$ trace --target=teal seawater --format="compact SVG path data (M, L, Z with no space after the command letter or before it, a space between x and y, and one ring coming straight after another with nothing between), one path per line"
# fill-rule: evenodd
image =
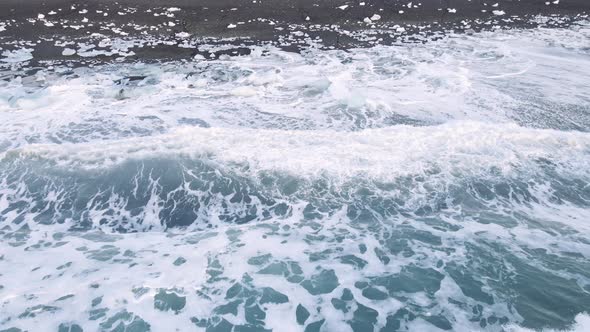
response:
M310 50L299 55L261 47L247 56L184 63L118 64L73 69L66 66L27 71L12 64L1 68L0 96L0 331L440 331L587 330L590 305L590 95L589 23L581 21L569 28L498 31L467 35L452 35L430 43L345 51Z

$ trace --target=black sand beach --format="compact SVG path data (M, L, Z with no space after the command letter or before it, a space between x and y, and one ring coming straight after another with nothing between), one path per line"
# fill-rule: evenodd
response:
M132 0L110 1L33 0L27 1L5 0L0 3L0 47L5 50L13 50L26 45L33 48L34 62L49 60L77 60L80 56L63 52L63 47L57 45L73 42L92 43L95 50L106 49L97 41L108 39L148 39L154 41L148 47L126 46L123 52L104 52L97 57L101 59L123 56L127 59L153 60L189 58L198 54L209 57L209 53L196 50L197 44L230 44L235 46L228 54L241 54L248 51L248 45L270 43L287 50L300 50L302 46L316 44L320 47L342 49L411 41L421 41L445 31L468 32L504 27L537 25L529 18L539 15L556 18L554 24L562 25L590 11L590 2L583 0L562 0L554 1L533 0L511 1L456 0L394 1L349 1L341 0L331 1L293 0L279 1L257 0L240 1L214 0L192 1L186 0L158 1Z

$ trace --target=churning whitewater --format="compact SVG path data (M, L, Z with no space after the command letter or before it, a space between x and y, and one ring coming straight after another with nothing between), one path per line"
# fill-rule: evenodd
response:
M155 63L116 63L86 66L19 67L32 55L25 49L3 52L0 86L0 326L3 331L369 331L508 331L590 329L590 81L590 22L582 20L566 28L513 29L450 35L428 42L346 50L320 50L312 47L295 54L270 46L257 46L247 55Z

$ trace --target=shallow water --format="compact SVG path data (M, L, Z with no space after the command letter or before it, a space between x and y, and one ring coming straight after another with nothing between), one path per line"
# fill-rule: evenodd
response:
M397 331L561 329L588 330L590 301L590 87L590 25L584 21L567 29L512 30L449 36L434 42L342 51L309 50L298 55L269 47L257 47L247 56L157 64L115 64L73 69L65 66L26 71L6 62L0 89L0 328L35 331L232 331Z

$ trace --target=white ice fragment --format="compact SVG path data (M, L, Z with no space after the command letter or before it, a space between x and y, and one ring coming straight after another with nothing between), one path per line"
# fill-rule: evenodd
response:
M167 8L168 13L169 12L174 12L179 11L182 9L175 7L171 7Z
M365 2L360 2L359 5L361 6L365 6Z
M492 14L499 16L505 15L505 12L501 10L495 10L491 12L494 13Z
M381 19L381 16L377 14L375 14L369 19L372 21L377 21Z
M71 56L75 54L76 54L76 50L68 48L64 48L62 52L62 55L65 56Z
M400 11L397 13L402 14L405 12L403 10L398 10Z
M45 17L45 15L43 14L38 14L37 17L39 19L44 19Z
M238 26L234 24L230 24L226 27L229 29L233 29L237 27Z
M191 35L187 32L178 32L180 33L176 33L176 37L179 38L187 38Z
M306 21L310 21L310 17L308 15L305 19Z
M344 5L337 7L342 10L346 10L349 6L347 5Z
M455 13L458 11L454 8L447 8L447 11L450 13Z
M170 21L169 23L168 21L168 26L173 27L176 25L175 23Z
M363 19L363 23L364 22L368 24L371 24L372 22L372 20L370 18L366 17Z
M32 59L33 57L32 53L33 49L25 48L21 48L23 49L19 49L11 51L7 50L2 53L2 54L5 58L0 59L0 61L10 63L14 63L27 61Z

